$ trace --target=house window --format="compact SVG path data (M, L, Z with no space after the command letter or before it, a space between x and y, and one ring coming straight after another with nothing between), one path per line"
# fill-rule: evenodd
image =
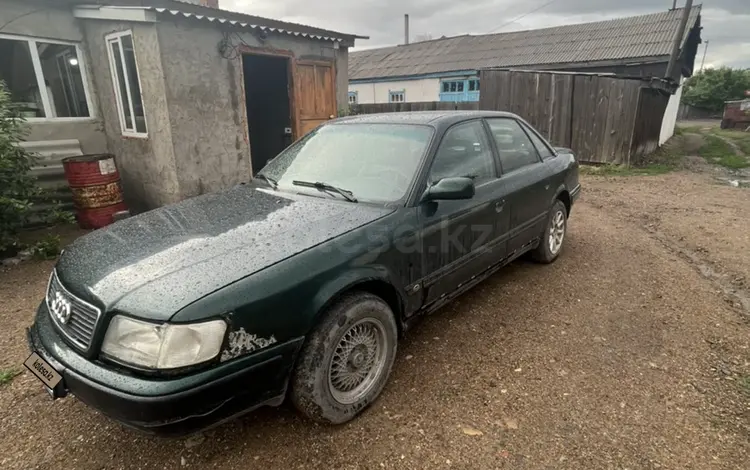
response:
M127 136L145 137L147 133L146 119L144 113L140 82L136 60L132 33L127 31L106 36L106 40L109 54L110 65L122 133Z
M405 90L395 91L390 91L389 89L389 102L394 103L401 103L405 102Z
M348 102L350 105L354 105L358 104L358 93L355 91L352 91L348 92Z
M475 78L470 78L468 79L451 79L441 81L440 94L440 100L450 102L479 101L479 79Z
M78 44L6 35L0 35L0 55L3 59L0 63L0 80L4 81L10 93L11 100L18 108L23 117L30 119L91 118L91 105L88 85L80 48Z

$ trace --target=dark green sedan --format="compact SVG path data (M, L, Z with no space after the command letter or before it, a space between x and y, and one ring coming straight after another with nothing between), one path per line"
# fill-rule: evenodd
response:
M399 337L421 317L433 311L526 252L542 263L554 262L562 250L571 208L579 193L578 165L570 149L554 148L517 115L495 112L425 112L358 116L329 121L282 152L248 183L141 214L84 236L65 249L50 277L48 290L27 335L32 353L25 363L55 399L70 394L112 418L137 429L175 435L202 429L264 405L279 405L288 397L304 415L324 423L345 423L371 404L383 390L395 359Z

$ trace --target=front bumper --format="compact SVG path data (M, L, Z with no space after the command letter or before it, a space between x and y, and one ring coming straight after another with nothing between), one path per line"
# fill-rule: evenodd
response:
M51 393L54 399L71 393L83 402L125 425L139 430L162 435L179 436L217 425L234 417L265 405L280 405L285 395L287 381L294 359L301 344L301 339L271 347L250 357L238 358L208 370L186 376L145 378L133 376L81 356L64 342L55 329L44 306L40 306L34 325L28 331L29 347L64 377Z

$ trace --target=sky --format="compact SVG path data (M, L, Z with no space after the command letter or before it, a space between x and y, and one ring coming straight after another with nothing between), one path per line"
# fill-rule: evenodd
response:
M357 40L355 50L401 44L404 38L403 14L410 14L410 34L412 41L419 36L429 35L434 38L467 34L485 34L493 31L506 32L594 21L666 11L672 6L673 0L554 0L546 6L551 0L297 0L220 0L220 8L286 21L304 24L346 33L369 36L369 40ZM698 67L704 51L705 41L709 41L705 62L706 67L728 66L750 68L750 0L695 0L694 4L703 4L702 19L704 44L700 46L696 62ZM685 4L685 0L677 0L678 7Z

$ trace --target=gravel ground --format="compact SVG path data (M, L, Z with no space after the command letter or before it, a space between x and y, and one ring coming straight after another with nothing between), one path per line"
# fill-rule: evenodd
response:
M550 267L519 261L420 324L402 342L391 380L380 399L356 421L339 427L317 426L297 416L291 408L265 409L192 438L171 440L143 436L123 428L71 398L51 402L36 379L25 372L0 389L0 469L63 468L380 469L585 469L744 469L750 459L750 315L745 281L750 275L750 190L720 186L709 175L681 172L657 177L584 177L584 197L574 209L564 255ZM23 332L43 294L51 262L29 262L0 271L0 322L2 326L0 368L19 367L27 354Z

